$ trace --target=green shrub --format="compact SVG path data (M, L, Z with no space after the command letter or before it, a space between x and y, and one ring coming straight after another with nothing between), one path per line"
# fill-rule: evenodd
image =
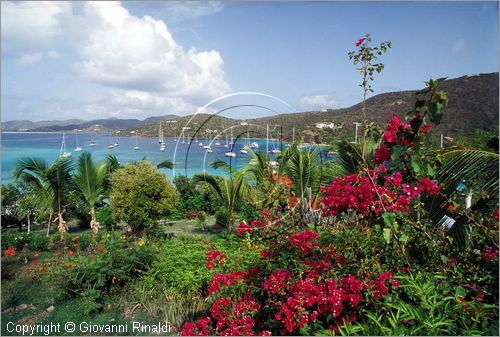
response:
M116 222L113 220L112 215L112 210L111 206L107 205L97 210L96 211L96 216L97 220L100 224L101 227L104 227L110 229Z
M33 251L43 251L48 250L49 244L49 238L45 235L47 234L38 233L30 236L28 244L29 249Z
M400 275L396 278L401 281L398 294L387 298L381 307L376 310L372 309L365 310L366 318L354 324L348 324L340 328L340 334L345 335L370 335L374 336L391 335L418 335L422 336L431 335L498 335L498 306L485 303L483 299L477 299L478 292L469 290L452 283L445 276L431 275L427 273L413 273L405 275Z
M177 237L167 241L160 247L159 258L154 263L143 279L145 283L150 289L157 288L161 291L166 291L170 293L191 294L200 292L208 283L212 274L205 267L205 254L208 249L207 246L200 241L192 237Z
M157 220L168 214L175 206L178 200L178 194L174 187L160 171L150 163L146 161L142 161L138 163L131 163L113 172L110 176L111 187L110 200L112 208L113 219L117 221L122 220L126 222L135 230L140 230L146 228L151 228L157 225Z
M227 209L223 208L220 208L216 211L215 216L215 224L216 224L222 227L227 228L229 225L229 215Z

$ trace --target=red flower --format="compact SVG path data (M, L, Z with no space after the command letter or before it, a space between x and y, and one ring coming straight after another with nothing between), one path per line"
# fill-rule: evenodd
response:
M498 221L499 221L499 208L496 208L493 213L492 215L495 220Z
M68 256L70 256L74 254L74 251L70 250L68 250L67 253Z
M206 253L207 258L206 261L206 265L207 269L211 269L215 268L216 264L223 264L223 260L227 258L227 255L224 254L217 250L211 250Z
M8 257L12 257L16 255L16 248L14 247L8 247L8 248L4 250L4 256Z
M430 195L438 195L440 190L437 184L427 177L423 177L425 178L420 179L420 183L422 190L426 192Z
M479 290L475 298L475 299L480 301L484 300L484 296L485 296L484 292L480 291Z
M245 222L241 222L238 227L237 231L237 235L240 236L241 236L245 233L250 233L252 232L254 227L250 224L246 224Z
M384 131L384 133L383 138L385 142L390 143L395 143L397 139L397 137L396 132L392 131Z
M432 126L428 124L422 124L418 132L419 134L423 134L428 132L432 130Z
M361 38L355 43L356 47L359 47L365 40L365 38Z
M391 158L391 151L383 142L379 148L375 150L375 156L374 163L378 165L378 164L382 164L385 161L389 161Z
M317 241L319 237L318 233L310 230L305 230L304 232L300 232L289 236L289 241L292 246L297 246L302 253L306 253L315 247L319 244Z
M281 270L279 269L272 273L269 277L263 284L262 288L266 290L272 294L277 294L282 293L286 291L288 282L291 278L290 272L286 270Z
M488 248L483 249L482 255L484 259L488 260L489 261L494 261L499 256L499 252L488 247Z

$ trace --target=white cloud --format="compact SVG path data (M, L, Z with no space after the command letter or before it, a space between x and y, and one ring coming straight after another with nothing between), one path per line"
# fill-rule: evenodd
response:
M164 22L147 16L141 18L131 15L124 7L96 2L88 2L84 8L84 22L80 23L79 28L85 27L84 37L78 41L77 49L84 60L75 65L79 72L88 79L106 86L125 89L129 92L142 92L151 95L136 95L135 100L145 100L153 94L162 95L163 99L180 98L199 105L209 100L229 92L230 88L224 78L223 60L219 52L215 50L198 52L194 47L187 51L175 41Z
M217 50L198 51L194 47L185 48L176 42L165 22L148 16L140 17L133 15L119 2L85 2L80 11L73 13L72 3L46 2L2 2L2 46L8 45L19 66L32 66L45 60L63 57L51 49L60 50L66 58L74 57L73 67L83 80L99 85L94 93L86 91L87 95L100 98L89 100L81 99L89 103L89 107L79 106L84 114L93 115L99 113L103 117L113 114L121 113L129 117L168 113L185 114L192 113L209 101L228 93L231 89L225 78L223 67L225 62ZM219 11L222 5L217 2L205 3L166 3L161 5L172 9L171 15L187 18L190 9L194 10L191 17L206 15Z
M452 47L451 51L454 53L458 53L462 51L467 47L467 43L465 39L460 39L456 41Z
M34 1L16 2L1 1L1 32L2 48L3 52L12 53L32 50L43 47L50 43L53 39L61 33L61 23L64 18L71 14L71 3L67 2Z
M336 102L331 96L326 94L321 94L323 95L315 95L305 96L301 97L300 103L303 108L332 108L336 103Z
M21 54L21 55L17 62L19 66L30 66L35 64L45 59L57 59L62 58L60 54L54 51L50 51L46 52L42 52L26 53Z

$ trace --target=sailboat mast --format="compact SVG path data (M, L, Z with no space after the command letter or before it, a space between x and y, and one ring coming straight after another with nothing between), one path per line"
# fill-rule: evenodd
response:
M270 152L269 151L269 126L270 125L266 124L266 153Z

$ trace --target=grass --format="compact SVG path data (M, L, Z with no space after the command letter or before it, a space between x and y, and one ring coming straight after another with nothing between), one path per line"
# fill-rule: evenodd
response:
M180 330L182 322L187 318L192 319L197 317L205 309L207 304L203 298L197 294L190 296L182 296L159 291L155 292L140 286L141 279L134 280L124 288L100 299L99 303L79 297L75 297L68 294L47 277L41 277L36 268L42 265L58 263L53 252L42 252L36 259L32 257L33 252L23 249L14 257L2 257L2 277L1 300L2 314L1 335L15 335L19 333L7 331L7 323L34 325L34 324L74 322L77 326L82 322L91 322L98 325L106 325L128 324L128 331L124 333L115 333L121 335L144 335L144 332L131 332L131 321L137 321L152 325L161 322L172 322L172 335ZM218 231L211 228L215 219L209 218L207 229L201 230L197 220L186 220L165 221L159 225L159 234L155 239L155 243L162 244L172 237L180 237L184 236L209 239L214 237ZM90 231L80 227L74 222L68 222L70 235ZM76 331L72 335L99 335L99 332L83 333ZM17 311L16 307L22 304L28 305L28 309ZM56 309L49 313L46 309L53 305ZM46 231L42 225L36 232ZM68 333L62 331L53 335Z

